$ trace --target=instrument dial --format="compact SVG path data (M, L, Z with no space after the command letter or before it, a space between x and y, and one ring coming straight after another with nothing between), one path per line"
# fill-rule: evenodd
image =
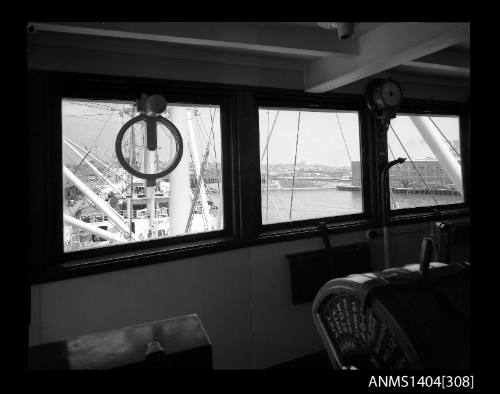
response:
M400 86L395 82L390 80L386 80L382 85L381 89L381 93L382 99L388 107L398 107L402 100L402 92Z

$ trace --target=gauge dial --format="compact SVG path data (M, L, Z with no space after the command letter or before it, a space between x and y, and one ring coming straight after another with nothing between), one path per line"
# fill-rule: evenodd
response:
M385 80L381 87L381 97L387 107L398 107L402 100L402 92L400 87L395 81L389 80Z

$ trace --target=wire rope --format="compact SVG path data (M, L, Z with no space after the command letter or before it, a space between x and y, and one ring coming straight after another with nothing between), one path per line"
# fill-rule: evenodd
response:
M344 134L342 130L341 124L339 118L338 113L336 113L335 112L338 123L340 132L343 139L344 144L349 158L350 163L352 163L352 161L350 153L346 142Z
M441 130L437 125L432 119L430 116L427 116L428 118L433 124L440 133L445 140L450 146L452 150L456 153L459 158L460 156L460 155L455 148L447 138Z
M289 220L291 220L292 214L293 205L294 189L295 179L296 167L297 157L298 147L299 135L300 125L301 111L299 111L298 114L297 132L296 143L295 151L294 164L293 174L292 183L292 189L291 194L290 207Z

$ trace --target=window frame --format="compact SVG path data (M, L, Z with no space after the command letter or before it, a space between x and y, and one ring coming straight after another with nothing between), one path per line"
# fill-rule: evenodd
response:
M459 131L463 188L463 195L464 201L460 203L435 205L414 207L398 209L394 210L387 207L389 224L400 224L428 220L435 220L458 217L469 214L470 210L470 165L469 142L470 130L469 126L470 108L468 103L461 102L439 101L433 101L413 99L406 99L396 113L406 115L410 114L424 116L459 116ZM387 181L385 185L385 192L389 193L389 185Z
M326 221L329 235L380 228L382 224L380 200L380 167L383 160L383 141L378 133L380 126L373 114L367 109L364 94L331 93L313 94L295 90L186 81L35 70L28 70L28 127L29 133L28 194L37 193L37 198L29 198L27 219L31 221L28 232L29 237L28 258L29 280L31 284L43 283L171 261L252 246L321 236L322 232L317 222ZM68 93L96 92L122 92L120 99L135 100L142 93L166 95L167 101L221 105L221 133L223 160L223 185L224 229L216 231L106 247L85 251L77 258L72 254L63 262L62 225L62 153L61 104L56 98L68 97ZM271 107L300 108L357 111L359 115L363 204L363 213L262 225L259 129L258 107ZM389 225L424 222L444 218L464 217L470 215L469 122L470 102L448 102L406 99L400 113L460 115L460 140L463 166L464 204L441 205L439 214L427 207L409 208L409 212L389 211ZM54 245L60 245L61 254L55 253Z
M231 132L234 121L232 117L234 104L234 92L225 88L216 89L203 87L185 86L168 81L129 77L102 76L40 71L30 71L29 78L31 84L40 89L40 93L34 90L29 94L30 106L34 119L30 119L30 136L39 135L41 144L38 148L42 150L41 158L43 163L37 171L35 162L30 165L31 173L48 178L42 187L39 219L35 233L44 234L37 239L31 236L30 242L38 243L36 248L43 253L41 260L37 265L30 259L31 267L30 272L31 280L36 283L64 278L78 272L78 274L100 272L140 265L141 261L148 260L147 262L164 261L198 251L225 241L233 241L239 238L236 214L238 207L234 200L235 188L234 153L236 149L236 139ZM222 168L222 180L224 228L219 230L109 246L70 252L64 252L63 240L63 217L62 213L63 199L63 177L61 169L62 157L62 115L61 102L64 98L135 101L142 93L163 95L168 102L218 105L220 109ZM36 148L30 137L31 151ZM43 100L41 104L35 104L36 100Z
M258 192L254 199L259 202L255 206L257 221L257 230L258 238L263 239L295 238L301 234L318 233L318 222L325 222L329 233L334 233L372 228L374 224L375 201L372 183L374 174L373 170L376 166L372 165L375 159L373 154L375 144L374 133L370 133L369 126L369 112L365 103L364 96L345 94L331 94L317 95L305 94L301 92L292 94L266 93L257 93L255 99L255 111L257 119L257 148L258 152L257 159L258 175ZM358 113L359 128L360 160L362 179L362 190L363 212L353 214L331 216L266 224L262 224L261 187L260 154L260 136L258 112L262 107L277 108L283 108L294 110L311 108L315 110L336 111L354 111Z

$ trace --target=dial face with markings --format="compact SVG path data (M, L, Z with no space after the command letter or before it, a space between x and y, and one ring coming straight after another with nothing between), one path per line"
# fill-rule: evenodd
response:
M400 346L395 336L385 322L370 307L362 309L359 301L344 294L338 293L323 304L319 311L323 324L328 333L336 352L337 356L343 364L353 366L359 369L400 369L409 367L410 363L405 353Z
M401 89L399 85L393 81L387 80L382 84L381 89L381 93L382 99L386 105L386 106L391 107L398 107L402 100L402 94Z

